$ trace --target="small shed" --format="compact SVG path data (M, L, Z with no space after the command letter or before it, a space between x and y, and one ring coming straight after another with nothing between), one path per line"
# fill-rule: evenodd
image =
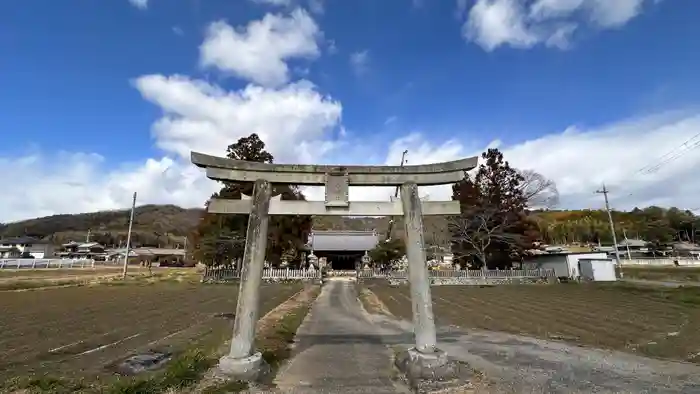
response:
M582 259L607 259L607 253L603 252L586 252L582 253L553 253L533 256L523 263L524 269L553 269L557 278L567 278L573 280L577 280L581 277L579 262Z
M617 278L615 270L615 262L611 259L588 259L580 258L579 262L581 277L584 280L602 282L608 282L617 281Z

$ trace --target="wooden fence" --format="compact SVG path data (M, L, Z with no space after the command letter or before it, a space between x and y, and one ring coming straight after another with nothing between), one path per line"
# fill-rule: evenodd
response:
M433 270L429 271L430 278L496 278L546 278L556 276L553 269L536 269L534 270ZM407 271L362 270L358 271L350 270L331 270L326 272L325 277L353 277L366 279L375 278L389 278L403 279L408 277ZM286 280L316 279L321 277L320 270L282 269L263 269L263 279ZM206 267L202 281L224 281L240 279L240 272L232 268Z
M429 278L546 278L555 276L554 270L550 269L537 269L533 270L429 270ZM358 278L395 278L400 279L409 277L407 271L362 270L358 272Z
M320 270L291 269L264 269L262 279L287 280L296 280L320 278ZM204 281L224 281L240 279L241 273L233 268L207 267L206 266L203 278Z
M661 258L651 259L653 258L645 259L620 259L620 265L625 266L674 266L676 261L679 266L700 266L700 259L686 257L687 258Z
M95 262L95 260L89 259L0 259L0 269L28 269L69 268L93 268L97 265L103 265L105 262Z

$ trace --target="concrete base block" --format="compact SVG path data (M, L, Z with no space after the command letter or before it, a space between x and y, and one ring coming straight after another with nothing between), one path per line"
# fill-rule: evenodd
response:
M228 378L245 381L255 381L260 379L266 375L270 369L269 365L262 359L262 355L259 351L252 355L244 358L234 358L228 355L221 357L218 366L218 372L222 375Z
M405 374L412 386L418 386L420 381L443 381L455 379L460 375L460 365L453 361L449 360L447 353L438 349L429 353L423 353L414 348L398 352L395 363L398 369Z

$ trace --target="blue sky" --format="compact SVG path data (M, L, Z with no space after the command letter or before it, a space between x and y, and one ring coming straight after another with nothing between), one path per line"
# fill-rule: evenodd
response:
M370 163L395 163L404 148L409 149L409 162L441 161L480 153L486 146L499 146L517 167L531 168L556 181L565 207L596 206L600 197L587 195L597 183L619 184L619 206L653 203L700 206L700 201L681 197L696 190L676 186L694 165L698 150L641 177L635 171L682 145L700 131L697 106L700 100L700 26L695 20L700 13L700 3L687 0L621 0L609 3L596 0L356 0L181 0L73 0L69 1L31 0L0 3L0 168L38 191L31 199L18 195L1 198L0 221L45 214L125 207L134 188L143 196L140 201L198 206L215 185L187 163L187 152L192 149L223 155L226 145L254 130L262 135L279 161ZM385 199L386 190L356 191L357 198ZM62 191L59 195L40 197L46 189ZM437 188L430 196L443 197L446 190Z

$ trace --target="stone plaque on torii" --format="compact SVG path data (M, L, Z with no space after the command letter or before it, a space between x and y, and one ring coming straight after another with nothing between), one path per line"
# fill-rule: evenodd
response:
M219 181L238 182L254 182L253 197L239 200L211 199L208 206L208 212L222 214L250 214L248 224L237 307L230 352L220 359L219 369L226 374L243 379L254 377L262 366L261 354L254 350L255 325L258 319L259 293L265 256L269 215L399 216L404 216L405 241L412 303L415 345L407 354L414 366L425 366L434 371L447 362L446 354L436 348L436 336L423 232L423 215L459 215L460 209L459 201L420 201L417 186L421 186L455 183L463 179L465 172L477 167L478 157L434 164L405 166L357 166L272 164L235 160L191 152L191 163L206 169L207 178ZM325 186L325 201L308 201L271 199L271 183L317 186ZM400 186L400 201L349 201L349 186Z

